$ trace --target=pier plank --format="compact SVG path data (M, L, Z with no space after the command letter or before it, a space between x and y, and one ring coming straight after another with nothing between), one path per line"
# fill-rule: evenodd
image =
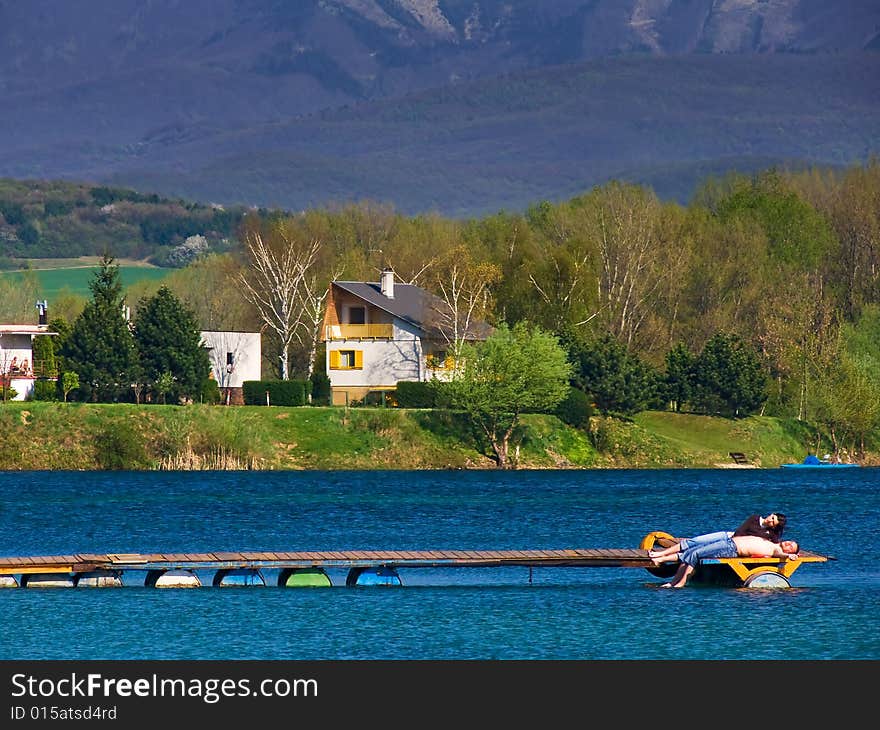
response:
M242 554L238 552L220 552L214 554L217 560L227 562L244 560Z

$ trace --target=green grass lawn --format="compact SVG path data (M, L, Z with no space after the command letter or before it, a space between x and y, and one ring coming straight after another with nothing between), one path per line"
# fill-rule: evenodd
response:
M731 463L730 452L741 452L755 465L766 467L775 467L782 463L802 460L805 454L803 445L812 435L807 426L792 420L751 417L740 419L725 419L702 415L652 411L646 411L634 416L634 423L668 446L676 454L689 454L697 462L704 462L708 465L715 463Z
M37 277L40 287L39 296L51 301L56 298L65 289L74 294L88 298L92 296L88 286L99 267L95 266L74 266L76 267L37 269L33 270ZM158 281L168 276L172 269L149 266L120 265L120 276L123 287L128 287L143 280ZM23 275L22 271L0 272L0 277L16 277L20 279Z

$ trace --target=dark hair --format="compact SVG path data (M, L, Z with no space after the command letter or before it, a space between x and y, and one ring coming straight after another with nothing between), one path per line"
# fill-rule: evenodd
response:
M778 519L778 524L774 527L767 527L769 539L773 542L779 544L782 540L782 536L786 523L786 517L784 514L777 512L770 512L768 514L774 514Z

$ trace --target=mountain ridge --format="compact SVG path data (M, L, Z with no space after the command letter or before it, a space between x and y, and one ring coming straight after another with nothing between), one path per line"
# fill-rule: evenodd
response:
M458 216L523 204L535 197L556 198L629 169L635 178L663 163L703 166L731 158L794 159L807 163L848 164L876 150L863 139L876 131L869 120L851 121L851 113L876 115L876 87L858 65L875 73L880 41L880 7L866 0L844 0L831 6L818 0L548 0L539 4L525 0L326 0L291 3L280 0L91 0L86 8L40 0L23 3L0 0L0 91L8 101L0 122L0 177L89 180L208 201L300 208L342 199L387 198L407 212L439 206ZM768 124L761 86L769 83L803 121L763 144L712 144L685 115L675 122L696 144L672 146L665 155L636 155L627 133L635 123L654 133L637 93L676 95L684 72L686 92L703 94L709 84L738 91L742 105L716 109L716 118L738 114ZM538 145L526 144L517 123L525 112L506 109L517 81L538 73L548 89L563 93L572 68L605 75L608 83L592 87L607 122L596 133L607 151L601 159L583 156L581 166L597 170L578 183L571 170L571 117L532 110L526 129ZM804 67L789 90L778 76L765 80L759 68L780 58ZM448 101L447 128L431 129L418 113L406 124L419 98L438 109ZM860 90L844 77L845 94L833 89L826 64L840 72L842 58L857 58L844 72L865 79ZM310 175L307 183L280 171L259 182L266 160L278 168L286 157ZM354 113L361 124L333 148L326 135ZM818 142L816 154L805 154L787 141L800 135ZM526 181L511 163L519 153L539 174ZM482 199L473 204L444 201L463 187ZM434 189L419 173L424 158L443 184ZM660 194L681 196L690 183L682 178ZM693 78L708 61L715 70L705 83ZM371 134L389 137L379 151L368 149ZM657 126L661 135L676 134L668 117ZM423 149L416 142L428 132L435 139ZM838 111L831 119L821 98ZM395 134L404 136L408 145L394 145ZM641 86L632 84L631 73L640 74ZM551 172L563 170L559 186ZM315 134L315 147L301 137Z

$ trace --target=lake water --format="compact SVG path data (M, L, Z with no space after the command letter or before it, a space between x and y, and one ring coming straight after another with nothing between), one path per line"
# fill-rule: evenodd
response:
M401 569L402 587L345 588L345 573L330 573L335 587L320 589L276 588L266 570L267 587L183 590L144 588L142 572L126 573L126 587L115 589L0 590L0 659L588 659L880 659L880 498L876 468L819 472L808 470L692 470L261 472L0 472L0 555L267 550L633 548L652 529L686 535L736 527L748 514L781 511L789 517L786 533L808 550L837 557L833 562L802 565L792 576L792 589L768 590L692 586L675 592L658 588L662 580L639 568L541 568L508 568Z

